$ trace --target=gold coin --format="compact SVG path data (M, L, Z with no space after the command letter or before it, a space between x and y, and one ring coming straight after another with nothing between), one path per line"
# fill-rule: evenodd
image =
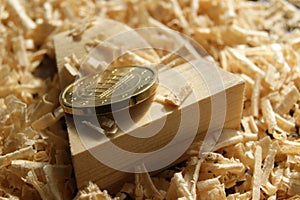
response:
M158 85L158 80L157 73L150 68L141 66L123 66L121 67L117 67L105 70L103 73L92 74L77 80L63 90L60 96L60 103L66 113L78 115L105 114L115 111L133 106L144 101L153 95Z

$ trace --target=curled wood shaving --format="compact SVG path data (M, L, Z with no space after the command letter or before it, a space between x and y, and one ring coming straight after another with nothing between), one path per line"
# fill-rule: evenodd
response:
M252 199L257 200L261 199L260 198L260 194L261 178L262 172L261 168L262 160L262 149L258 144L255 151L255 161L254 168L253 181L252 198Z
M11 166L9 168L13 173L18 174L18 176L25 178L26 177L28 172L31 170L37 171L41 171L43 167L47 165L47 163L45 162L39 162L24 160L14 160L11 162ZM37 175L39 179L43 179L44 178L42 174L41 176L39 172Z
M25 147L19 150L13 151L15 152L7 153L6 155L0 156L0 167L2 167L6 166L10 164L12 160L20 159L24 158L28 158L32 157L35 152L31 145L27 147Z
M188 184L184 179L182 173L176 173L172 179L171 181L171 185L168 192L167 193L166 199L172 199L177 198L184 197L187 199L193 199L193 195L191 193L189 189ZM172 188L175 188L176 193L174 195L174 191L172 191Z
M55 124L62 116L63 118L64 113L63 109L60 107L59 107L53 112L55 113L48 113L44 115L40 118L32 123L32 128L35 130L41 130L46 128L50 126Z
M42 199L55 199L55 197L51 192L49 186L39 181L37 176L35 172L33 171L29 171L27 174L26 178L24 179L25 181L26 182L32 185L39 193Z
M261 107L263 115L268 125L268 130L271 134L272 133L275 131L275 127L277 126L277 122L276 119L275 114L271 105L270 101L267 99L263 99L261 102Z
M221 135L218 141L213 150L216 151L222 148L228 147L229 146L233 146L238 143L243 142L247 142L253 140L254 142L258 138L256 134L250 133L243 133L238 131L232 130L225 130Z
M295 123L292 121L290 121L286 119L280 115L276 113L275 116L278 127L287 132L292 132L296 131L295 127L296 127Z
M60 120L49 126L34 127L40 130L32 130L32 124L47 114L52 119L60 116L59 111L54 112L58 105L58 89L51 92L51 88L58 88L56 79L44 81L33 75L43 64L44 57L54 58L52 36L67 29L78 40L86 29L93 25L92 19L94 15L115 19L135 28L149 26L161 27L164 31L168 27L187 34L200 43L221 67L242 76L246 82L245 105L243 116L243 125L247 132L224 134L214 149L219 156L214 155L216 163L211 165L223 163L242 163L246 169L244 173L234 174L225 174L219 169L218 183L211 173L200 171L205 165L200 166L199 175L195 163L182 172L176 173L166 194L167 199L179 198L184 199L194 198L194 190L190 181L203 182L213 179L216 184L214 189L204 192L212 199L226 195L227 199L248 199L260 197L264 199L299 199L299 141L300 112L299 97L300 84L299 55L300 44L299 35L300 14L298 9L291 4L298 5L297 1L272 0L268 1L221 0L212 0L186 1L182 0L166 1L139 1L127 0L115 2L111 1L36 1L6 0L0 8L0 118L1 126L0 149L2 161L0 181L1 187L0 196L4 198L21 198L26 199L53 198L45 179L40 179L44 174L37 170L39 164L28 163L38 160L42 166L44 161L61 164L64 156L61 151L67 151L68 147L66 132L62 130ZM157 51L155 56L146 57L147 53L130 52L131 62L138 61L143 64L149 62L162 63L169 67L175 67L184 60L168 56ZM97 186L90 184L90 188L79 192L77 198L111 199L106 192L101 192ZM14 152L22 151L32 145L32 154L8 159ZM169 44L173 44L176 39L155 36L151 41ZM22 176L13 175L8 169L18 171ZM272 140L268 139L269 135L268 129L273 131ZM18 163L16 159L27 160L24 164ZM201 199L201 194L196 187L197 198ZM262 180L259 184L258 174L262 174ZM28 173L28 177L24 179L24 172ZM264 151L267 147L276 149ZM67 157L64 164L70 164ZM128 62L123 57L122 63ZM13 190L7 185L13 185ZM99 63L104 66L108 63ZM71 75L76 72L71 70ZM271 112L271 117L266 115ZM69 195L69 199L75 195ZM264 150L260 151L258 146Z
M140 170L138 166L137 171L137 172L135 176L135 184L136 188L135 189L137 196L147 198L164 199L163 195L159 192L153 183L149 174L147 173L139 173Z
M108 195L107 191L103 191L102 193L97 185L90 182L89 182L88 186L84 189L79 192L78 193L74 199L77 200L97 199L106 200L111 200L114 198L112 198Z
M287 90L283 97L282 101L280 103L276 108L277 111L281 114L285 114L289 112L294 104L295 103L299 100L300 96L300 93L298 89L294 86L289 86Z
M256 80L255 78L255 82L253 86L251 100L251 109L252 113L251 113L254 117L258 117L259 111L259 102L261 86L261 76L257 75Z
M210 179L203 181L199 181L197 184L197 188L200 194L199 194L198 198L201 199L218 199L223 200L221 199L226 199L225 189L223 184L221 184L217 176L217 178Z
M10 7L15 13L19 18L24 26L25 26L27 30L31 30L36 28L36 24L35 23L27 14L23 6L19 0L8 0L8 4Z
M276 154L279 149L279 144L276 142L274 142L271 146L269 152L270 153L266 156L263 167L262 172L261 184L265 185L268 181L268 179L273 169L274 165L275 158Z

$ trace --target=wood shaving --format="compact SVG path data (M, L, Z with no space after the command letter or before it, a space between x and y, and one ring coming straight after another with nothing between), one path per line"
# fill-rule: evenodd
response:
M21 1L17 0L16 1L12 0L8 0L8 5L19 18L19 21L20 19L23 25L24 25L27 30L31 30L36 28L36 24L35 23L28 15L22 4Z
M289 86L287 90L283 97L281 102L280 103L276 108L277 111L281 114L285 114L289 112L294 104L299 100L300 96L299 90L294 86Z
M260 95L261 83L261 79L260 75L257 75L255 81L254 85L253 86L251 100L251 109L252 113L251 114L255 117L257 117L259 113L259 101Z
M98 186L90 182L89 182L88 186L84 189L79 192L78 193L74 199L77 200L83 200L94 199L107 200L111 200L112 198L108 195L107 191L105 191L101 192Z
M150 175L147 173L140 173L138 172L142 169L138 169L141 167L137 167L137 172L135 175L135 191L138 197L139 196L141 198L145 198L150 199L148 198L160 199L164 199L163 195L161 194L153 183L151 177L150 179ZM143 189L142 190L142 191L139 190Z
M166 199L172 199L184 197L187 199L193 199L193 197L189 189L188 184L184 179L182 173L176 173L173 178L172 178L170 187L167 193Z
M262 112L267 124L268 124L268 129L269 133L273 133L274 130L275 132L275 128L277 125L277 123L275 115L270 102L268 99L262 99L261 106Z
M261 199L260 198L260 194L261 178L262 173L261 169L262 159L262 149L258 144L255 151L255 160L253 176L253 184L252 195L252 199L257 200Z
M160 102L167 105L176 106L176 107L180 106L183 102L191 93L192 92L192 88L188 85L185 86L173 88L169 88L169 93L162 95L163 94L158 94L155 96L155 100L158 102Z
M118 198L146 198L144 189L151 182L152 189L147 192L148 198L155 193L161 198L172 199L195 199L195 192L198 199L299 199L300 183L299 173L300 153L299 137L300 115L300 72L299 68L300 58L300 10L293 5L299 6L299 1L293 0L248 1L244 0L201 0L143 1L135 0L111 1L44 1L4 0L0 7L0 133L0 172L0 198L5 199L72 199L76 193L66 132L60 119L62 114L58 104L59 86L55 71L53 35L68 30L74 39L79 40L86 29L93 24L92 19L97 15L119 21L135 28L151 26L159 27L163 29L167 27L184 33L191 37L204 48L219 66L240 76L246 81L245 101L241 131L225 130L214 149L202 162L192 156L183 169L168 178L163 178L165 186L159 189L153 180L157 179L144 174L147 184L141 182L125 184ZM120 58L119 63L128 63L137 62L141 64L160 63L168 67L175 67L185 60L158 52L150 55L144 52L127 52L130 59ZM90 183L86 188L78 192L75 199L112 199L106 191L102 192L96 185ZM73 77L77 74L79 60L70 57L65 67ZM164 42L171 45L176 38L152 38L152 42ZM183 100L176 102L172 96L171 101L174 105L180 105ZM91 45L99 45L100 38ZM223 167L229 170L225 174ZM105 123L109 128L112 123ZM197 149L192 155L197 155Z
M98 133L112 135L116 134L119 128L118 127L114 120L111 119L111 118L104 116L100 116L99 119L99 125L91 123L91 122L84 120L82 121L82 125L83 124L92 129L95 131L100 132Z
M10 153L5 154L7 155L0 156L0 166L1 168L6 166L10 164L12 160L20 159L25 158L31 158L35 152L32 147L33 146L28 146L30 147L25 147L23 148Z
M220 183L219 178L212 178L214 179L210 179L203 181L199 181L197 184L197 188L201 195L199 194L198 198L201 199L226 199L226 195L224 189L225 189L223 184Z

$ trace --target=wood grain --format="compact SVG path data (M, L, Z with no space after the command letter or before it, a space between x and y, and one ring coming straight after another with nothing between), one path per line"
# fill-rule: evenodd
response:
M167 119L162 130L159 131L155 136L145 139L139 139L132 137L128 137L128 134L118 133L115 137L111 138L112 142L119 147L131 152L147 152L156 150L161 148L172 140L178 129L178 124L180 121L180 112L184 109L187 113L194 103L199 105L199 112L202 113L200 118L198 131L194 141L199 141L204 139L211 117L211 98L218 97L217 93L210 96L204 93L205 87L201 86L201 81L194 80L195 87L198 95L197 101L186 104L178 108L168 108L167 111L160 112L156 112L154 116L148 112L153 109L158 110L157 107L163 108L165 106L153 101L148 101L139 106L148 109L142 112L137 108L130 113L136 120L138 117L137 123L143 126L158 122L167 116ZM77 130L74 126L74 122L72 116L68 116L67 118L70 142L77 182L79 188L83 187L91 179L104 189L110 189L112 192L117 190L128 177L133 178L133 175L111 169L95 159L82 143L81 139L78 135ZM244 84L241 79L224 71L220 70L224 83L226 95L226 116L224 124L224 128L229 129L239 129L242 108ZM101 151L106 144L99 139L98 143L94 141L96 138L88 138L92 140L84 143L96 143L93 148L92 153L106 153ZM182 76L190 76L192 73L188 66L179 66ZM194 123L194 119L192 115L190 119L190 124L185 124L184 129L188 135L193 128L189 125ZM188 158L187 154L171 164L175 164ZM123 160L126 164L126 158L116 156L111 159ZM94 130L81 128L81 136L84 131L91 133ZM168 78L168 72L166 71L163 77ZM151 115L151 119L144 116ZM96 148L101 146L98 152ZM135 132L140 132L136 128Z

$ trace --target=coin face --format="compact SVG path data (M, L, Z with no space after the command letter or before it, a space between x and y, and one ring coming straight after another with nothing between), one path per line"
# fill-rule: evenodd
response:
M137 66L124 66L122 67L117 67L105 70L103 73L89 75L78 80L64 89L60 96L60 102L65 112L70 114L83 115L89 115L94 113L99 114L105 114L135 105L144 101L153 95L158 84L157 72L147 67Z

